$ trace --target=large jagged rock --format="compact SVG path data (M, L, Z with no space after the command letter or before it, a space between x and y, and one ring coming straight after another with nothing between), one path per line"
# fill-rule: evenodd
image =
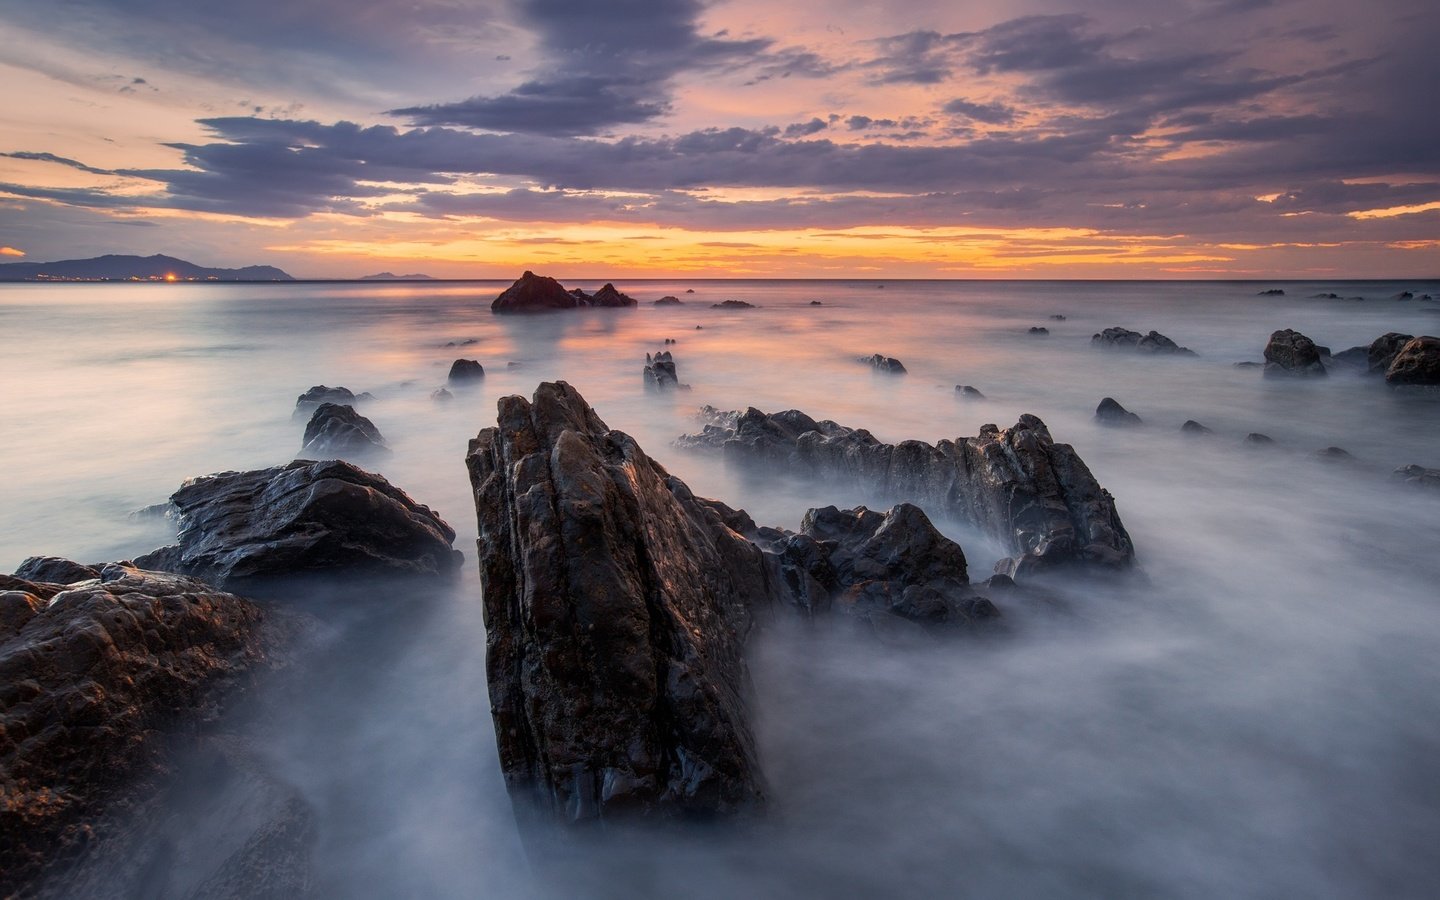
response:
M1368 369L1371 373L1382 374L1386 373L1394 359L1404 345L1412 339L1412 335L1395 332L1390 332L1379 337L1367 347L1367 357Z
M1385 375L1387 383L1395 385L1440 385L1440 338L1429 336L1419 336L1406 341L1392 359Z
M1103 489L1071 446L1054 442L1042 420L1026 414L1008 431L986 424L976 437L941 441L934 445L912 439L896 445L882 444L867 431L814 420L796 409L768 415L756 409L726 413L707 406L700 413L708 421L702 433L682 437L675 443L682 448L719 450L726 460L756 471L774 471L857 485L887 502L910 501L933 512L975 524L997 538L1014 556L997 564L997 570L1013 576L1063 564L1079 563L1104 568L1124 568L1132 565L1135 551L1109 492Z
M14 572L14 577L28 581L58 584L71 584L76 582L99 578L101 573L97 567L84 565L59 557L44 556L26 558Z
M1312 340L1301 333L1288 329L1273 332L1264 350L1265 365L1263 373L1267 376L1297 376L1306 377L1323 376L1327 374L1321 359L1320 350Z
M1105 329L1092 336L1092 347L1110 350L1126 350L1151 355L1180 355L1195 356L1194 352L1177 344L1173 340L1154 330L1144 334L1117 326Z
M1110 397L1104 397L1097 406L1094 417L1096 421L1103 425L1119 427L1136 426L1143 424L1141 417L1125 408L1117 401Z
M492 313L532 312L574 308L582 303L555 279L536 275L528 270L492 302Z
M358 403L376 399L368 392L363 392L358 395L343 386L331 387L316 384L297 397L293 418L301 418L311 415L320 404L329 403L352 406Z
M141 803L168 762L169 740L214 715L223 691L264 661L268 639L262 611L252 603L192 578L113 564L104 567L100 577L67 585L34 583L8 576L0 586L0 822L0 896L30 895L32 883L44 870L62 867L80 851L106 837L101 823L106 811Z
M346 462L297 460L284 466L244 472L226 472L190 480L169 498L179 517L178 543L135 560L140 566L193 575L227 588L264 580L321 573L430 576L453 572L462 559L451 547L455 533L442 519L381 477Z
M361 459L390 455L391 451L377 427L367 418L361 415L351 406L325 403L317 407L306 427L299 457L306 459L350 458Z
M994 607L970 587L963 551L936 530L919 508L903 504L886 513L828 508L809 511L800 534L757 526L745 512L696 496L623 433L609 430L573 388L563 382L541 384L530 403L516 396L500 400L498 427L480 431L467 458L477 509L490 693L502 768L518 809L574 822L627 814L656 816L731 814L760 807L765 796L744 700L748 682L742 649L749 630L772 609L793 609L810 616L844 612L882 632L890 621L953 628L996 616Z
M647 353L645 366L643 372L644 380L647 390L659 392L678 390L689 390L691 386L678 381L677 365L670 351L660 351L652 355Z
M637 301L619 291L611 283L607 283L590 297L589 306L611 308L632 307L637 306Z

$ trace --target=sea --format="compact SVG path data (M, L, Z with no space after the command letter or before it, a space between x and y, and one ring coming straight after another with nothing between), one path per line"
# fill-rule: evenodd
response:
M501 282L225 284L14 284L0 286L0 572L35 554L96 562L130 558L173 540L170 522L135 512L162 502L188 477L283 464L298 454L305 419L292 416L297 395L316 384L372 393L361 406L395 452L370 466L452 524L467 563L455 584L401 590L329 620L304 657L252 688L240 730L254 739L268 776L298 791L313 813L318 897L1074 897L1281 898L1434 897L1440 872L1440 491L1396 480L1397 466L1440 467L1440 394L1337 368L1327 378L1266 378L1255 366L1272 331L1291 327L1337 352L1391 332L1440 335L1440 282L778 281L694 280L618 282L640 305L527 316L492 315ZM771 807L761 822L673 826L583 845L557 864L521 840L499 770L486 693L474 506L464 464L467 442L495 420L496 400L562 379L697 493L746 509L760 523L795 529L809 507L875 502L851 485L790 482L672 446L676 436L700 429L697 408L799 410L895 440L957 438L1034 413L1078 452L1115 501L1137 549L1138 573L1118 582L1044 581L1035 596L995 597L1004 626L982 638L894 646L843 630L770 626L751 647L754 716ZM1164 333L1195 356L1150 356L1093 349L1091 335L1109 326ZM936 519L964 549L977 582L1007 553L970 524ZM686 391L648 392L642 374L646 355L670 349ZM435 401L455 358L479 360L485 379ZM1140 416L1140 427L1106 428L1093 414L1105 396ZM180 826L208 802L203 781L171 812ZM881 375L859 360L877 353L902 360L908 375ZM1198 439L1179 430L1190 419L1212 430ZM1354 460L1321 459L1326 447L1342 447ZM727 299L755 308L713 309Z

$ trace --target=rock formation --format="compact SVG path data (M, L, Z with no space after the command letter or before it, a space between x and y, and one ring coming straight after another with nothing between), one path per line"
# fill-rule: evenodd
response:
M554 279L537 275L528 270L490 304L493 313L533 312L575 308L581 302Z
M1131 350L1142 354L1159 355L1182 355L1195 356L1194 352L1177 344L1168 337L1153 330L1145 334L1120 327L1111 327L1093 335L1091 343L1093 347L1114 350Z
M1015 556L997 563L997 569L1013 576L1072 562L1114 570L1132 565L1135 551L1111 498L1070 445L1056 443L1039 418L1023 414L1014 427L1003 431L992 425L983 426L976 437L941 441L934 445L913 440L894 445L883 444L866 431L827 421L818 422L796 409L768 415L756 409L724 412L705 406L701 416L708 421L701 433L681 437L676 443L681 449L718 450L726 460L749 468L858 485L885 502L910 501L936 514L948 515L986 530Z
M1028 329L1028 334L1035 336L1047 336L1050 334L1049 329L1043 326L1033 326Z
M1296 331L1287 329L1273 332L1264 350L1265 365L1263 373L1267 376L1324 376L1326 372L1319 349L1311 339Z
M674 390L689 390L691 385L679 383L676 364L670 351L661 351L653 355L647 353L644 371L644 379L647 390L659 392Z
M712 304L711 308L716 309L731 310L750 309L757 308L755 305L741 300L727 300L718 303Z
M356 412L352 406L325 403L317 407L305 430L299 458L312 459L346 458L359 459L387 456L391 453L382 435L370 420Z
M251 586L258 581L325 572L350 574L435 576L453 571L462 559L451 547L455 532L428 508L417 503L384 479L340 460L319 462L298 460L281 467L243 472L227 472L190 480L169 498L179 517L178 543L135 560L142 567L196 576L221 587Z
M375 399L367 391L357 395L345 387L330 387L317 384L298 396L293 417L309 416L315 408L324 403L351 405L364 401Z
M985 395L976 387L969 385L956 385L955 390L956 394L965 399L985 399Z
M1392 362L1403 346L1411 340L1414 336L1395 332L1390 332L1379 337L1369 345L1367 351L1368 371L1377 374L1383 374L1387 372Z
M684 305L683 301L672 295L666 295L652 302L654 306Z
M638 305L636 300L620 292L610 283L606 283L603 287L592 295L588 305L596 307L611 308L632 307Z
M445 402L453 400L454 396L451 392L444 388L438 388L430 394L431 400L438 402Z
M482 366L478 361L469 359L455 359L452 364L447 377L449 384L454 385L463 385L483 379L485 374Z
M1127 410L1117 401L1109 397L1105 397L1097 406L1094 417L1101 424L1111 426L1130 426L1143 424L1143 420L1137 415Z
M1440 339L1432 336L1419 336L1409 340L1397 351L1386 372L1386 382L1393 385L1440 385Z
M1393 474L1396 479L1415 486L1440 489L1440 469L1434 468L1428 468L1413 464L1397 468Z
M907 374L907 370L901 361L878 353L868 357L860 357L857 361L869 366L876 372L888 374Z
M214 712L221 691L264 659L263 614L254 604L191 578L108 564L98 577L70 584L40 583L0 575L0 810L0 896L18 895L48 867L60 867L104 834L95 821L107 808L143 801L153 780L167 767L168 740Z
M1188 420L1181 425L1180 431L1184 434L1191 436L1203 436L1213 434L1213 430L1194 420Z

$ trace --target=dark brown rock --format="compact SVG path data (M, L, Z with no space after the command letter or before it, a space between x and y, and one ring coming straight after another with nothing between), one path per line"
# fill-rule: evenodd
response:
M14 577L28 581L67 585L100 577L100 571L97 567L83 565L64 558L48 556L44 557L30 557L24 560L14 573Z
M595 307L612 308L633 307L637 305L637 301L617 290L612 284L606 283L601 289L591 296L589 305Z
M572 309L583 302L569 292L555 279L537 275L527 270L523 275L492 302L492 313L538 312L561 309Z
M1419 336L1409 340L1399 349L1386 372L1386 382L1393 385L1440 385L1440 339L1432 336Z
M1050 333L1047 327L1041 326L1033 326L1028 329L1028 334L1035 336L1048 336Z
M1383 374L1387 372L1395 357L1404 345L1413 339L1413 335L1391 332L1378 338L1369 345L1367 352L1368 370L1373 373Z
M1194 352L1178 345L1174 341L1154 330L1144 334L1117 326L1105 329L1092 336L1092 347L1110 350L1132 350L1138 353L1153 355L1182 355L1195 356Z
M1211 429L1194 420L1188 420L1181 425L1180 432L1192 436L1202 436L1209 435L1213 433Z
M653 302L653 305L658 306L684 305L683 301L676 297L671 295L667 295L658 299Z
M180 516L178 543L135 560L140 566L193 575L225 588L271 579L322 573L418 576L434 576L454 571L462 559L451 547L455 532L435 514L381 477L339 460L319 462L298 460L282 467L243 472L227 472L193 479L169 498Z
M1287 329L1273 332L1264 350L1265 365L1263 373L1267 376L1294 376L1307 377L1324 376L1326 372L1319 349L1311 339L1296 331Z
M312 459L346 458L361 459L388 456L391 452L382 435L369 419L361 415L351 406L325 403L317 407L305 430L299 458Z
M691 385L679 383L676 364L670 351L661 351L653 355L647 354L644 370L644 379L647 390L662 392L674 390L689 390Z

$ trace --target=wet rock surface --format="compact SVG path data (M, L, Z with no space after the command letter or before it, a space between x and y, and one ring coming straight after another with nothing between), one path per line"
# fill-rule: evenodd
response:
M1320 349L1311 339L1296 331L1287 329L1273 332L1264 350L1265 365L1264 374L1270 377L1284 377L1288 376L1307 377L1323 376L1327 374L1321 359Z
M326 403L317 407L306 427L299 457L307 459L347 458L362 459L389 456L391 452L385 440L375 425L351 406Z
M1429 336L1419 336L1409 340L1397 352L1386 371L1385 378L1387 383L1394 385L1440 385L1440 338Z
M623 433L609 430L573 388L563 382L542 384L531 401L509 396L500 401L498 426L479 432L466 459L475 493L487 633L487 671L502 771L521 815L575 822L617 816L726 816L760 808L765 792L745 703L748 678L743 652L746 635L773 609L793 609L810 616L841 612L877 628L889 621L936 626L968 625L997 615L993 606L970 587L963 551L937 531L919 508L903 503L887 513L826 507L807 512L800 534L757 526L745 512L696 496Z
M115 564L103 567L100 577L67 585L35 583L8 576L0 588L0 709L0 835L0 895L34 895L33 882L47 870L64 868L72 858L107 838L103 820L108 810L143 802L168 763L168 741L214 715L222 693L265 659L264 613L251 602L191 578Z
M427 507L419 504L385 480L345 461L299 461L269 469L212 474L186 483L169 498L179 517L178 543L136 559L139 566L196 576L224 588L282 578L327 572L352 575L436 576L454 571L462 559L451 547L455 532Z
M26 558L14 572L14 577L33 582L43 582L57 584L70 584L75 582L100 578L100 567L83 565L61 557L41 556Z
M1025 414L1009 430L986 424L977 436L929 443L913 440L894 445L881 443L866 430L849 428L828 420L818 422L796 409L768 415L756 409L725 412L707 406L701 410L703 431L677 439L677 448L719 452L726 461L756 471L854 484L886 502L912 502L936 514L950 516L984 529L1015 555L997 564L997 569L1013 575L1061 565L1079 564L1108 570L1132 565L1135 551L1110 494L1102 488L1072 447L1054 441L1042 420Z

